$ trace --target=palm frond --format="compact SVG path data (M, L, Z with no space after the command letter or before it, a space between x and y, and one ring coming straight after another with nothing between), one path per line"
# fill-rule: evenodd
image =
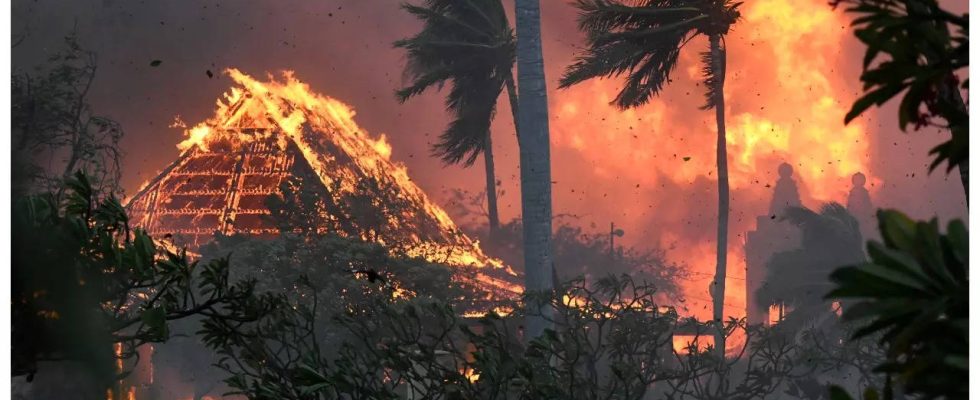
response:
M721 60L715 60L711 50L701 53L702 71L703 82L705 86L705 103L701 107L702 110L708 110L716 107L719 103L720 96L722 95L725 75L727 51L723 43L721 47L719 54ZM719 70L715 69L716 61L718 61Z
M788 221L793 224L799 226L803 226L809 223L813 223L819 221L820 215L813 211L805 207L786 207L784 214L781 219Z
M509 29L509 25L504 10L502 2L494 0L494 1L483 0L479 1L473 0L449 0L452 1L461 2L490 26L495 26L497 29L502 28Z
M560 87L565 88L592 78L617 76L626 73L628 76L625 85L612 103L622 108L627 108L645 103L652 95L657 95L669 80L670 74L676 66L680 50L686 42L686 32L674 32L643 42L626 40L613 42L589 48L585 53L577 57L574 63L567 68L560 80Z
M660 93L677 63L679 53L692 35L697 32L700 22L708 18L692 5L698 2L694 0L648 0L637 6L629 6L609 0L579 0L574 4L579 10L579 26L587 35L587 47L566 70L560 80L560 87L565 88L592 78L627 75L625 84L612 103L621 108L634 107L648 102L651 97Z
M565 71L560 81L560 87L565 88L592 78L618 76L627 73L626 84L612 103L622 108L634 107L646 103L651 97L659 94L665 84L670 81L670 74L676 65L679 53L689 40L697 35L723 36L739 18L738 7L742 4L728 0L642 0L630 5L617 0L576 0L574 5L579 11L578 26L586 35L587 47ZM724 68L714 70L712 55L708 54L701 57L705 63L704 73L708 87L706 108L713 107L719 98L720 83L724 78ZM722 50L720 57L724 60L726 51Z
M670 74L676 66L681 48L671 47L664 52L662 57L647 57L645 61L629 75L623 88L613 101L619 107L624 109L645 104L654 95L659 94L669 79Z
M659 0L647 1L635 6L629 6L618 2L606 0L577 0L574 5L579 11L578 23L580 30L590 35L599 35L615 31L627 31L666 25L696 16L700 14L700 10L692 5L693 1L680 0L666 1Z
M491 33L476 27L464 21L449 13L441 13L434 9L407 4L402 4L402 8L422 20L427 25L427 29L440 29L453 30L457 28L463 28L469 31L469 33L479 36L492 37Z
M652 37L679 32L686 32L695 29L695 24L699 21L707 19L708 15L699 15L686 19L670 23L642 29L628 30L600 34L596 34L591 40L594 44L600 45L621 40L641 40L648 37Z
M395 92L398 99L404 101L433 87L440 89L448 82L452 86L446 97L446 108L452 117L452 121L433 146L431 152L448 164L461 163L470 166L484 150L489 128L496 109L496 101L503 89L506 77L510 76L516 53L516 43L513 31L510 27L501 0L426 0L420 5L402 4L403 8L423 22L422 30L414 36L394 42L394 47L406 49L407 61L402 76L409 84Z
M859 221L848 211L846 207L836 202L832 202L826 204L821 207L820 214L827 220L833 224L832 228L839 237L844 237L849 238L858 243L863 243Z
M496 110L496 102L502 90L502 77L490 76L467 76L456 78L446 100L446 108L455 118L440 136L437 142L433 147L433 154L448 164L462 163L466 166L472 165L478 157L485 150L486 138L490 131L490 126Z
M443 83L451 78L451 71L445 68L439 68L430 70L410 71L406 70L405 74L410 77L412 83L406 87L396 90L396 97L400 103L403 103L412 97L419 95L429 88L435 85L441 88Z

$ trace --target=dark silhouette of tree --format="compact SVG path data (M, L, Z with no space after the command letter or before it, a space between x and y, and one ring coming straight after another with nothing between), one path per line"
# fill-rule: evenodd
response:
M226 356L219 365L231 374L226 383L249 398L304 399L375 399L380 398L483 399L700 399L766 399L792 379L811 376L813 369L797 363L804 350L777 328L746 327L743 321L726 321L726 335L741 330L754 343L733 359L719 360L716 352L703 346L673 347L674 334L682 330L696 338L714 330L713 325L679 317L674 308L657 305L658 291L653 285L637 282L626 276L606 276L588 285L581 279L558 285L553 292L542 295L552 310L552 327L533 340L524 340L519 333L524 311L515 303L509 316L490 311L478 318L462 318L447 304L427 297L397 298L377 296L346 306L333 318L331 329L318 329L326 315L321 310L330 301L305 284L295 292L306 294L306 302L294 303L279 294L234 306L259 319L226 330L209 322L205 330L209 345ZM720 368L733 375L726 385L717 385L711 377ZM331 334L341 339L326 346L322 340Z
M186 252L173 250L149 237L144 231L130 228L125 210L114 196L102 197L84 174L79 172L66 181L65 199L59 202L54 192L18 198L14 210L12 272L12 368L14 376L27 375L29 381L36 373L45 374L40 362L74 362L81 366L95 386L94 393L76 393L82 398L102 397L113 382L125 377L128 371L119 371L114 361L138 361L137 348L144 344L166 341L171 333L167 322L198 315L220 315L232 299L251 298L253 283L247 280L232 285L228 279L229 264L226 257L200 264L189 260Z
M119 193L120 165L122 154L117 146L123 135L122 127L111 118L93 113L87 98L95 79L97 70L97 54L81 47L76 36L72 34L65 38L65 49L50 56L47 68L39 68L35 71L15 73L12 77L11 88L12 111L11 118L13 156L13 189L15 195L53 191L60 195L65 180L70 179L76 170L83 170L91 177L92 183L98 190L108 193Z
M230 315L205 319L201 334L205 343L218 354L216 368L228 374L226 384L251 398L273 398L298 399L321 398L304 391L299 373L307 369L321 370L338 366L331 362L340 355L342 344L379 337L380 333L368 333L366 338L353 338L337 319L349 312L413 298L439 300L451 315L473 309L473 304L490 296L451 279L456 272L447 266L399 254L382 245L329 233L310 235L285 232L275 238L264 240L243 235L221 237L201 249L204 259L231 253L236 266L231 277L256 280L256 296L229 305ZM380 321L384 316L354 313L356 317ZM365 395L361 391L344 387L336 390L352 390L355 397Z
M724 335L720 332L723 321L728 238L729 192L724 110L724 86L726 57L725 36L740 17L738 8L741 3L728 0L643 0L633 7L614 0L577 0L575 5L580 11L579 28L587 34L587 48L565 72L560 82L563 88L594 78L627 75L625 86L612 102L620 108L635 107L646 103L651 97L659 94L676 66L680 52L693 37L703 35L709 39L710 50L702 54L703 70L706 90L706 102L702 109L715 109L717 130L718 216L717 257L716 273L711 286L714 306L714 320L720 329L717 338L719 351L724 351Z
M447 81L452 84L445 101L447 109L454 119L433 146L433 153L447 164L462 164L469 167L481 153L485 161L487 205L491 239L499 226L497 203L497 181L494 170L493 148L490 127L495 114L497 99L506 86L516 128L518 103L512 71L515 59L515 38L500 0L425 0L422 6L405 4L401 7L424 23L422 30L415 36L395 42L395 47L406 49L407 61L404 72L411 84L395 93L402 103L432 87L440 89Z
M877 213L883 242L869 241L867 247L870 258L868 262L840 268L829 275L835 287L826 297L852 301L844 308L843 319L860 323L852 339L881 334L880 344L886 349L886 359L874 369L886 376L883 398L892 400L896 386L907 394L924 398L968 398L968 387L962 383L968 381L969 329L968 232L964 223L957 219L949 223L945 234L940 232L937 219L916 222L896 210L881 210ZM833 400L849 398L841 388L833 391Z
M969 304L968 259L969 248L966 225L957 219L949 223L946 234L940 233L938 221L914 221L897 210L879 210L877 216L882 242L868 241L867 248L870 262L838 268L830 275L835 287L826 297L854 302L844 307L843 320L864 324L854 334L852 341L880 334L879 344L885 349L886 360L876 366L875 371L885 375L882 397L891 400L899 391L923 398L967 398L968 390L962 383L968 379L968 317ZM872 106L878 106L904 92L899 108L899 124L903 131L910 122L916 130L929 125L950 129L951 138L930 151L935 157L929 171L946 161L948 171L958 165L964 188L968 195L969 117L962 91L968 90L968 80L961 83L957 74L967 68L969 62L968 15L955 15L941 8L935 0L832 0L831 6L847 5L847 11L858 16L853 23L856 37L868 46L862 63L865 94L855 102L845 119L846 124ZM841 387L831 387L831 400L850 400L848 393ZM879 398L876 390L868 390L863 398ZM945 120L945 125L936 124L937 119Z
M862 65L863 71L860 79L864 84L864 95L855 102L845 118L845 123L850 122L872 106L879 106L903 92L898 114L899 126L904 131L910 123L915 131L927 127L938 127L950 130L951 138L932 149L929 153L935 156L930 171L946 161L947 173L958 166L962 183L968 197L968 137L969 119L967 106L961 90L968 90L968 79L961 82L957 73L965 72L969 64L969 14L955 15L941 8L936 0L831 0L832 6L846 5L846 11L857 16L853 23L855 36L867 46ZM946 121L944 125L936 120Z

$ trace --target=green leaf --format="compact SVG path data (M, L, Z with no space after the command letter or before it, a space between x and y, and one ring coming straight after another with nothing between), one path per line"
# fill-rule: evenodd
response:
M969 366L969 359L965 356L950 355L945 358L944 361L946 364L954 367L959 369L968 370Z
M910 251L915 247L914 243L915 237L915 222L900 212L895 210L879 210L878 214L879 226L883 239L888 246L900 250Z
M946 235L951 247L953 253L959 261L961 261L964 265L968 264L969 243L967 230L965 224L960 220L953 220L948 225Z
M853 105L850 111L846 114L844 122L846 124L856 118L873 105L880 105L893 97L904 89L904 85L899 84L897 85L887 85L866 94L857 100Z
M844 389L839 386L835 385L831 385L829 390L830 394L830 400L854 400Z
M927 86L922 82L916 82L910 86L909 89L903 97L898 109L899 121L899 128L904 132L909 122L918 117L919 108L923 101L923 95Z
M166 321L166 310L162 307L155 307L144 311L141 316L141 319L148 329L149 333L154 340L162 341L167 339L169 335L168 328Z

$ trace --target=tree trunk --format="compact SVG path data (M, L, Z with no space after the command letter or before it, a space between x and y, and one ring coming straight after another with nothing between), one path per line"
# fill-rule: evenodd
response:
M512 74L510 74L505 81L511 110L512 112L512 117L515 129L515 133L519 141L520 140L519 117L519 104L517 92Z
M540 28L540 9L539 0L515 0L517 42L518 90L521 101L518 115L522 202L522 218L524 234L525 292L543 294L552 291L553 262L551 252L551 193L550 150L546 85L544 73ZM528 309L525 325L525 339L530 340L541 335L548 326L553 312L547 302L531 300L525 305Z
M491 243L495 243L499 233L499 219L498 212L496 183L491 132L488 130L486 138L486 147L483 154L485 162L486 190L489 226L489 238Z
M715 90L716 98L714 103L716 115L717 131L717 151L716 156L718 179L718 197L717 256L716 273L712 284L714 309L714 321L717 325L717 329L715 342L721 359L724 359L725 350L724 321L725 279L726 281L729 204L729 189L727 159L727 148L725 122L724 88L725 62L723 51L720 44L720 35L711 35L710 40L710 47L713 63L712 67L717 86Z

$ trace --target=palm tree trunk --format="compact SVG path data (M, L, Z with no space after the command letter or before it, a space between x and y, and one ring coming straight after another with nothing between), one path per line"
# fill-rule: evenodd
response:
M486 147L483 153L485 162L486 190L489 226L489 239L492 244L496 241L499 231L499 222L495 173L493 151L491 132L488 130L486 138Z
M727 159L727 148L725 122L725 110L723 89L724 85L725 63L723 52L720 45L720 35L710 35L710 47L713 63L712 67L718 88L715 89L716 97L714 104L716 113L717 133L717 151L716 156L718 179L718 195L717 258L716 271L713 284L714 321L718 328L715 341L720 357L724 359L725 350L724 321L725 277L726 279L729 205L729 189Z
M540 28L540 0L515 0L517 44L518 88L521 101L519 108L519 138L522 202L522 218L524 234L525 293L544 293L552 291L553 262L551 252L551 193L550 150L546 85L544 73ZM536 300L532 297L525 306L528 310L525 325L525 339L529 340L541 335L548 326L552 311L547 302Z
M497 202L496 183L492 144L492 138L488 134L486 149L484 155L486 165L487 193L489 228L489 239L491 244L495 243L499 235L499 216ZM518 99L513 74L509 74L505 81L512 116L515 129L515 133L519 141L519 136L518 122L519 118L518 107Z
M519 117L519 105L517 92L512 74L510 74L505 81L507 91L515 129L515 133L519 141L520 140Z

